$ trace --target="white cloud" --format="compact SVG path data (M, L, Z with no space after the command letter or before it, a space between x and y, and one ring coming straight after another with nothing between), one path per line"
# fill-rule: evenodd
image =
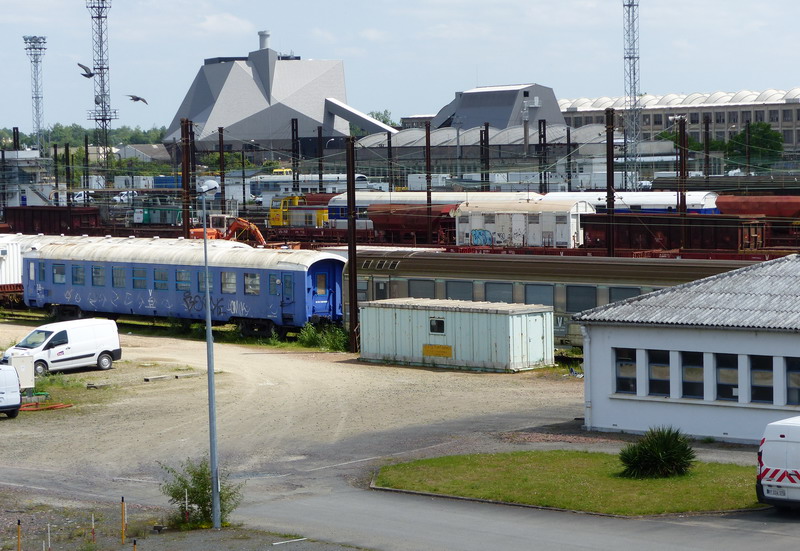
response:
M361 30L358 34L360 37L366 40L373 42L380 42L384 41L388 38L389 34L379 29L371 28Z
M234 34L239 35L243 33L252 33L255 29L254 25L248 21L228 13L216 13L202 16L201 21L193 25L195 28L202 31L218 34Z

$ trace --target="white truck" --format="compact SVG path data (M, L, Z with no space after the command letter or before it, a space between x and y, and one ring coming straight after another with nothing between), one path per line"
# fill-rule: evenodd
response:
M773 505L780 508L787 508L800 506L800 416L769 423L766 427L758 451L758 457L756 490L758 501L762 503Z
M35 375L42 376L52 371L73 369L94 366L102 370L110 369L115 361L121 359L122 353L116 323L112 320L93 318L60 322L44 325L35 329L17 344L6 350L0 362L4 365L12 365L14 356L27 356L32 358Z

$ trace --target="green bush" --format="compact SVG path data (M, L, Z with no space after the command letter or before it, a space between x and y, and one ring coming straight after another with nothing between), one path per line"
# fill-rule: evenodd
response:
M347 351L349 346L349 341L347 333L340 327L332 325L328 325L318 328L311 324L306 324L302 329L297 337L298 343L305 347L312 348L320 348L335 351Z
M657 427L649 429L641 440L635 443L629 444L620 451L619 458L624 468L620 476L631 478L663 478L682 475L686 474L693 465L696 455L687 437L678 430L671 427Z
M178 469L159 463L169 478L160 485L161 492L169 498L170 503L177 506L178 510L170 520L172 526L188 528L206 528L212 526L212 490L210 460L207 456L196 462L189 458ZM230 513L243 501L242 489L244 484L232 484L229 480L230 474L220 467L219 472L219 483L220 517L221 523L226 524ZM188 523L187 520L187 494L188 496Z

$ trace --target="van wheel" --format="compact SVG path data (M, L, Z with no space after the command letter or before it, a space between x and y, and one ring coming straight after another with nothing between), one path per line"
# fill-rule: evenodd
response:
M97 363L97 367L101 370L107 370L111 368L113 363L112 357L107 353L102 353L98 356Z
M37 376L44 376L49 375L49 369L45 361L37 361L34 365L34 374Z
M7 416L7 417L12 419L17 417L19 413L19 409L14 409L16 410L10 410L6 412Z

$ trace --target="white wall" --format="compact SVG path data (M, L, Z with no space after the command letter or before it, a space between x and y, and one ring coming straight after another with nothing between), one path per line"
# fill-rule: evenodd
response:
M671 425L690 435L728 441L758 442L765 427L770 422L800 414L800 406L785 405L785 390L786 380L783 356L800 356L796 334L732 330L675 329L650 327L615 327L591 325L585 327L584 353L585 383L585 423L588 430L642 432L653 426ZM681 398L679 354L675 351L705 352L704 361L705 395L703 399ZM738 402L715 400L716 386L713 353L739 354L739 395ZM750 402L750 375L747 355L761 355L777 357L773 364L773 404ZM648 396L646 354L647 350L670 350L670 397ZM614 348L632 348L637 350L637 394L615 393L616 378Z

